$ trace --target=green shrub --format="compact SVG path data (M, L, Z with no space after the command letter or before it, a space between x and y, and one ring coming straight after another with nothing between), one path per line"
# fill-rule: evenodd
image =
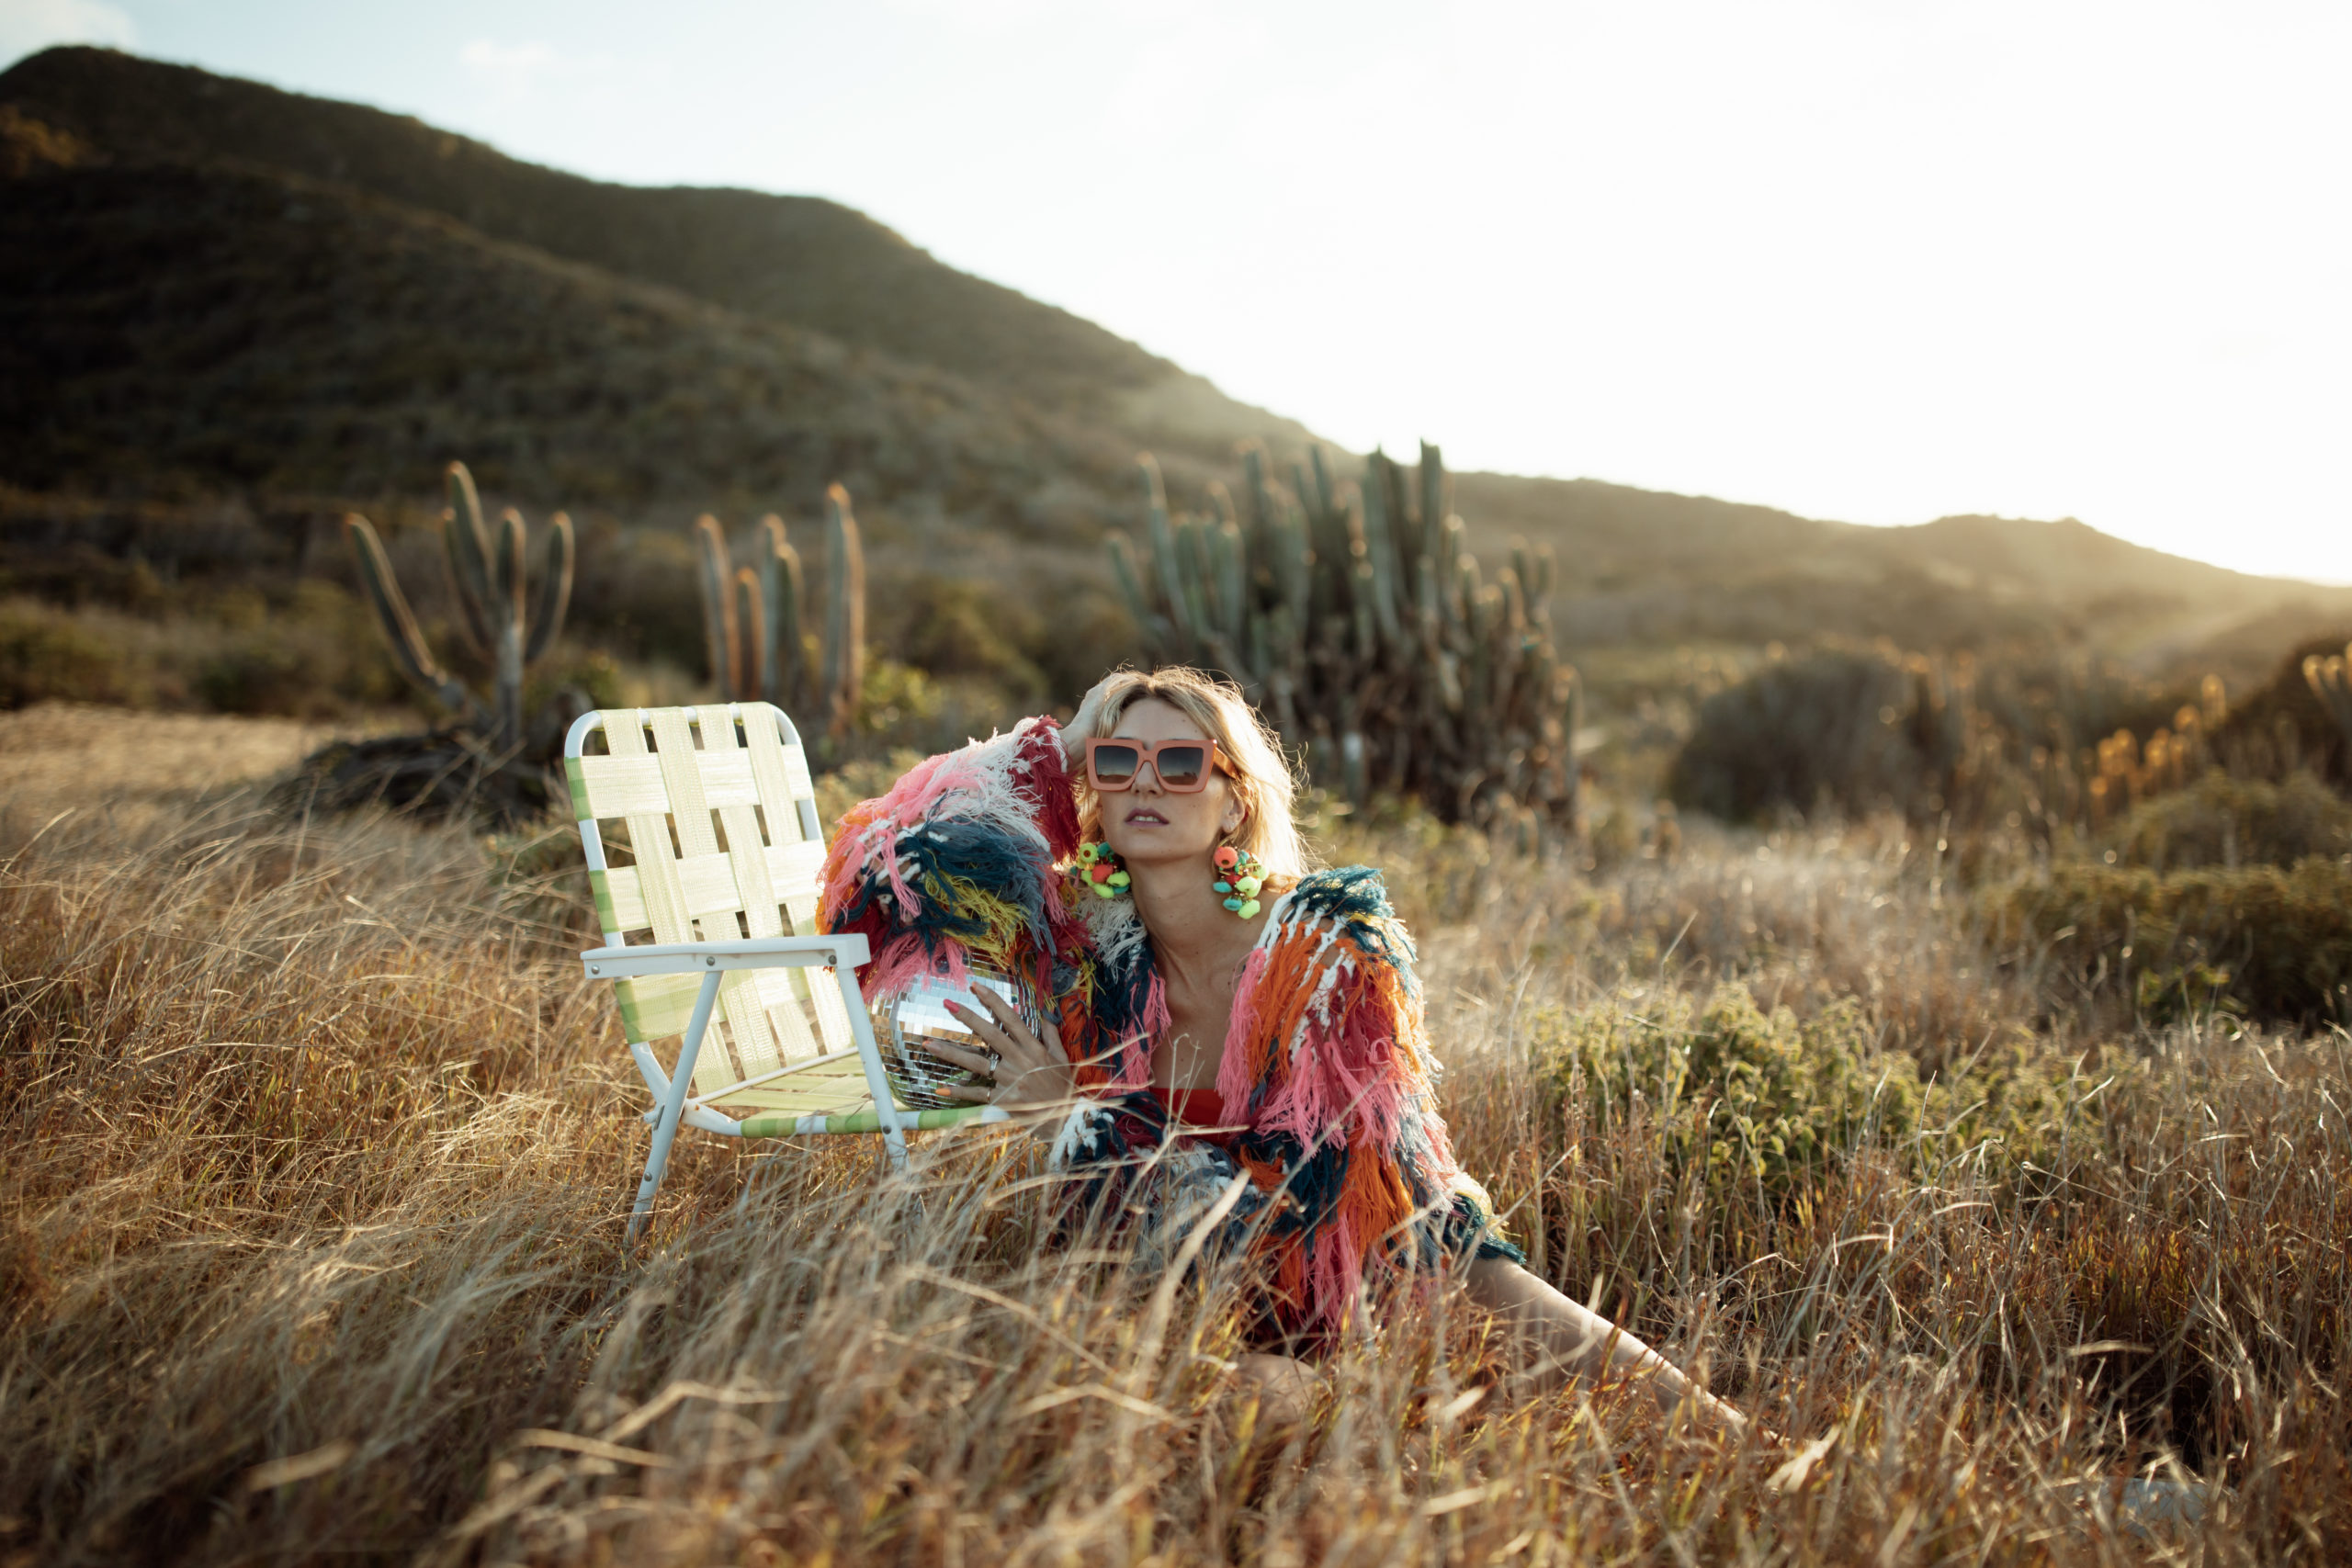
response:
M237 636L198 667L193 683L194 694L205 708L218 712L248 715L304 713L322 696L315 669L306 651L284 638L257 629Z
M72 609L17 599L0 604L0 706L16 707L49 699L132 706L322 717L388 705L405 696L389 658L354 597L332 583L306 580L275 602L248 588L214 596L199 613L152 619L97 606Z
M2311 857L2337 857L2352 850L2352 805L2308 773L2295 773L2283 783L2233 777L2215 769L2185 790L2162 795L2137 807L2115 829L2110 840L2120 863L2164 870L2259 864L2290 867Z
M2272 864L2159 872L2148 867L2071 863L1989 892L1981 902L1989 937L2021 961L2052 961L2089 987L2147 1000L2160 1015L2177 1008L2157 1005L2177 985L2193 1001L2196 987L2224 995L2256 1016L2298 1021L2352 1018L2352 866L2343 860L2312 857L2286 869ZM2143 999L2141 976L2158 976ZM2199 967L2226 980L2197 978Z
M1907 807L1922 778L1920 755L1894 718L1911 705L1910 682L1895 661L1876 652L1832 649L1769 663L1747 679L1707 697L1698 711L1692 733L1673 763L1668 787L1676 804L1729 820L1750 820L1788 807L1809 814L1826 806L1849 814Z
M1765 1013L1741 985L1719 988L1702 1008L1686 999L1665 999L1641 1012L1618 1008L1538 1016L1534 1034L1550 1110L1574 1100L1603 1134L1635 1118L1650 1122L1677 1164L1704 1158L1708 1178L1786 1187L1792 1175L1848 1147L1872 1119L1898 1133L1917 1126L1920 1098L1917 1071L1907 1057L1874 1052L1858 1009L1848 1003L1802 1023L1787 1008Z
M28 601L12 600L0 604L0 708L13 709L50 699L97 703L136 702L139 683L122 645L101 635L72 614Z
M1023 651L1046 635L1035 604L968 580L924 577L911 584L905 594L904 662L937 677L963 675L988 679L1021 703L1038 705L1046 694L1046 678Z
M1756 1184L1783 1193L1866 1144L1901 1154L1921 1171L1967 1150L2004 1172L2054 1163L2067 1105L2086 1087L2022 1035L1980 1051L1960 1070L1923 1082L1913 1057L1877 1047L1874 1029L1851 999L1803 1021L1789 1009L1761 1010L1743 985L1722 986L1704 1004L1672 996L1576 1011L1546 1010L1529 1025L1545 1119L1555 1123L1574 1108L1597 1136L1635 1132L1656 1139L1668 1163L1684 1170L1699 1165L1710 1189Z
M322 717L398 702L408 696L366 611L353 595L331 582L306 579L276 603L248 586L221 594L211 604L211 648L195 659L189 693L200 707L222 713ZM190 627L190 636L200 640L204 635Z

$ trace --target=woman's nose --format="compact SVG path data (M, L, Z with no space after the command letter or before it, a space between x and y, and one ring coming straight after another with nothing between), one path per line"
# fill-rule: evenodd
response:
M1148 758L1139 761L1136 771L1129 786L1131 792L1144 791L1146 785L1146 779L1149 780L1149 793L1159 794L1162 792L1155 763Z

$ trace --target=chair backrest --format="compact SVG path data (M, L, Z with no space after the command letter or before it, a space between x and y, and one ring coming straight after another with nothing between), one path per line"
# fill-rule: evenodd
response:
M566 741L566 773L605 942L684 942L815 933L819 873L825 849L805 750L789 718L772 704L746 703L672 708L604 710L575 722ZM695 1073L695 1092L704 1096L798 1060L855 1048L842 999L830 972L806 968L735 971L720 986L724 1037L707 1036ZM619 981L617 996L629 1041L648 1044L683 1031L699 979L691 974ZM603 825L617 820L628 863L608 863ZM601 754L588 749L598 734L605 739Z

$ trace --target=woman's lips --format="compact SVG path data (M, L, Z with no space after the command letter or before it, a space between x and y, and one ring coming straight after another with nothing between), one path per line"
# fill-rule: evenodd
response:
M1160 814L1149 808L1137 808L1129 812L1124 819L1129 823L1142 823L1166 825L1167 819Z

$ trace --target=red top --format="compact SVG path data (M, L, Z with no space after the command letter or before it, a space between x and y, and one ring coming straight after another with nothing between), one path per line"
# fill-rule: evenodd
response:
M1180 1135L1197 1137L1222 1147L1229 1147L1240 1128L1232 1125L1225 1112L1223 1096L1214 1088L1182 1089L1154 1084L1149 1091L1170 1113L1171 1123L1181 1124ZM1227 1129L1211 1133L1203 1129Z

